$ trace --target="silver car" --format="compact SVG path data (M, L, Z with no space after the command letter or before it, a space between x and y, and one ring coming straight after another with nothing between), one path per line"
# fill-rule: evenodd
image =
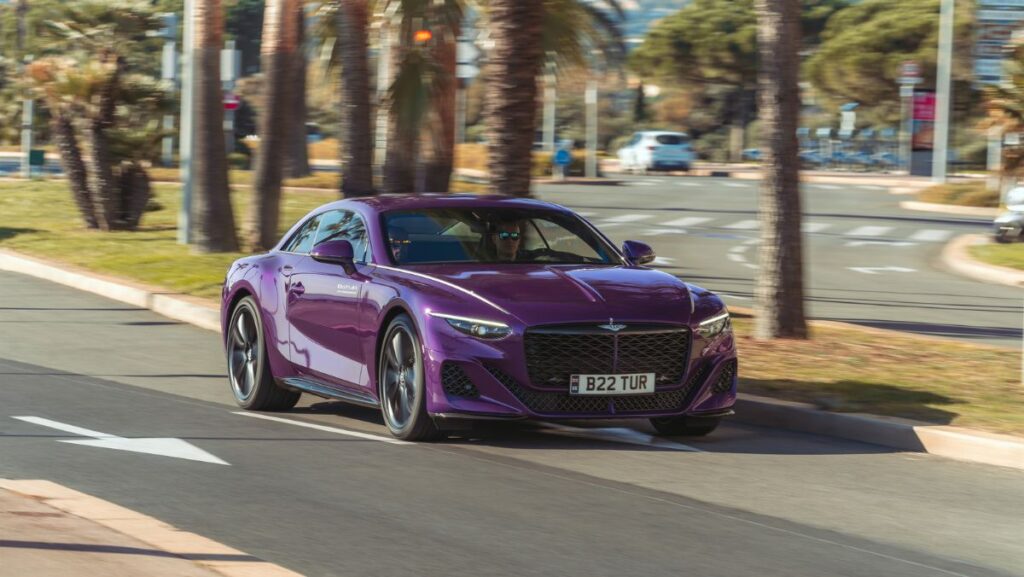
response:
M645 131L635 133L629 142L617 151L621 169L625 172L634 172L645 173L649 171L670 170L689 171L695 159L695 155L692 149L689 136L681 132L657 131Z

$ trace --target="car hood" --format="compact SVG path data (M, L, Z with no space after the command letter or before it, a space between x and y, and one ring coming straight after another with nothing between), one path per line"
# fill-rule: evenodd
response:
M687 285L673 276L657 270L620 266L595 267L586 265L509 265L498 268L475 270L438 265L416 267L415 272L428 275L473 293L506 311L527 325L606 320L610 318L621 320L684 323L690 319L691 301Z

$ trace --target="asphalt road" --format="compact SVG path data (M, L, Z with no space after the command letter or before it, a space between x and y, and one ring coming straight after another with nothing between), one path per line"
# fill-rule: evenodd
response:
M136 510L307 575L477 575L925 576L1024 575L1024 472L966 463L833 439L729 424L705 440L654 440L644 423L557 428L517 425L430 445L392 444L376 412L311 398L277 422L237 413L229 394L219 336L139 309L21 275L0 274L0 478L51 480ZM38 418L125 438L179 437L229 464L225 465L59 442L89 437L38 424Z
M897 204L908 197L890 194L887 188L871 185L807 184L803 185L807 311L814 317L1021 349L1024 291L1014 287L976 282L943 269L939 256L946 241L960 234L989 232L990 219L901 210ZM660 258L656 266L723 295L729 304L751 307L759 241L757 198L759 181L721 178L655 176L627 178L624 186L551 185L540 187L539 197L577 209L617 242L632 238L651 244Z

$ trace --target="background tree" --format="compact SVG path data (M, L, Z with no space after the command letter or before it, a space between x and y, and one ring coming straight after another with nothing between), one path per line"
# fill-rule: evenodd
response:
M764 144L764 177L761 184L759 203L761 229L760 264L755 287L755 337L761 339L784 338L807 338L807 329L804 311L803 270L797 129L800 109L798 78L800 42L800 0L756 0L760 62L758 79L760 114Z
M220 252L237 251L239 247L236 232L234 216L230 200L226 156L223 137L223 96L221 86L220 54L223 46L224 16L220 0L196 1L193 20L194 56L196 63L194 79L196 96L193 120L195 136L192 160L193 190L195 201L193 208L195 223L192 242L199 252Z
M307 60L305 46L306 42L305 23L305 13L303 13L297 22L297 48L294 54L294 61L290 68L292 77L289 81L293 86L293 104L289 119L292 124L291 128L288 132L288 143L286 147L284 170L285 178L298 178L311 174L308 152L308 141L306 124L308 119L307 94Z
M920 0L913 2L893 2L886 0L865 0L836 13L830 18L821 34L821 44L805 65L806 76L818 92L834 105L852 101L860 102L863 109L873 109L880 120L890 123L898 122L899 108L898 79L902 62L912 60L919 64L925 86L934 86L937 51L939 0ZM963 89L969 90L972 78L973 10L968 3L960 2L955 22L954 73L959 102L964 100Z
M680 11L664 19L649 30L643 44L630 55L630 67L650 83L656 82L664 88L681 90L689 102L700 103L701 117L692 119L687 126L696 136L729 126L730 155L737 161L743 146L743 131L756 116L757 65L758 59L756 14L753 0L695 0ZM851 0L804 0L800 3L804 47L814 46L827 20L849 4Z
M236 0L226 5L225 32L236 41L236 48L241 52L241 68L243 76L254 74L260 70L261 46L261 35L255 32L262 31L265 6L265 0Z
M278 237L282 172L282 161L287 140L288 131L291 127L289 112L294 97L290 67L294 62L294 54L298 47L298 20L303 12L300 0L267 0L261 47L264 81L264 100L259 119L260 140L254 177L254 194L251 217L252 228L249 237L249 245L254 250L268 250L276 244Z

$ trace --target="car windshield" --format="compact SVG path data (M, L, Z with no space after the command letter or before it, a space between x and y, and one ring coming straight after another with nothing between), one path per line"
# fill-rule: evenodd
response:
M620 264L614 249L592 231L583 220L569 213L540 209L480 208L443 208L388 212L381 217L393 262L398 265L449 263L502 263L595 264Z
M686 136L681 134L660 134L655 137L657 142L664 145L680 145L687 142Z

